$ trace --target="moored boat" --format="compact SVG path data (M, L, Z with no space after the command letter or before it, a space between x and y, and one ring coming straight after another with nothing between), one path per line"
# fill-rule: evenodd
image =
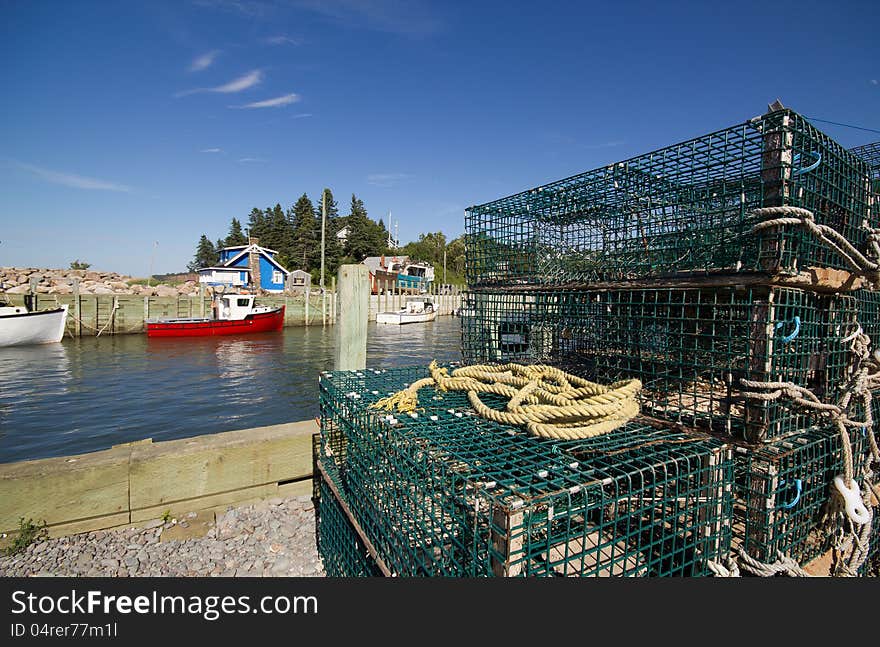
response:
M437 313L437 304L436 297L431 295L424 295L415 297L408 297L404 303L404 307L397 311L377 313L377 323L382 324L394 324L399 325L411 323L422 323L435 320Z
M283 327L285 307L255 306L255 296L251 294L227 294L223 293L216 296L213 307L213 316L209 318L179 318L156 320L147 320L145 324L148 337L178 337L232 335L276 331Z
M0 302L0 347L37 344L55 343L60 342L64 334L68 308L66 304L59 307L45 310L31 310L29 306L12 306L5 302Z

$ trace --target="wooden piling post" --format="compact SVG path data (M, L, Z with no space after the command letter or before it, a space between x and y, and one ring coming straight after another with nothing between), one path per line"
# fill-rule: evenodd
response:
M72 279L73 294L74 300L73 307L75 319L74 325L75 337L81 337L81 310L80 287L80 279L76 277Z
M304 325L309 327L310 309L310 289L307 285L303 292L305 301L304 308Z
M331 275L331 314L330 318L335 324L337 315L337 308L336 277Z
M205 288L203 283L199 283L199 291L200 311L200 315L203 319L205 316L205 303L204 299L205 295Z
M341 265L338 271L339 283L339 318L336 336L335 370L360 370L366 367L366 344L370 289L368 268L364 264Z

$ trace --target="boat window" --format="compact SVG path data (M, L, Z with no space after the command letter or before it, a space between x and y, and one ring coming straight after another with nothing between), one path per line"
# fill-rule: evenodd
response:
M237 301L237 305L240 307L245 307L249 305L250 300L246 298L239 298Z

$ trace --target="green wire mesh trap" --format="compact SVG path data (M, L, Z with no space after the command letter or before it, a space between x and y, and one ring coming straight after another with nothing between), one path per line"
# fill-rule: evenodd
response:
M330 577L359 577L382 576L381 571L367 549L354 526L346 515L336 493L340 493L338 476L332 464L325 469L329 478L336 478L336 488L334 489L319 469L314 472L314 478L319 495L316 509L318 513L317 532L316 536L318 551L323 563L326 575Z
M880 194L880 141L871 143L850 149L850 152L858 157L867 163L871 169L873 189L874 194ZM880 206L875 203L876 207L880 209Z
M858 319L863 331L870 337L872 349L880 346L880 292L869 290L857 290L851 294L856 298L858 310Z
M815 425L813 413L796 409L782 400L771 402L744 399L741 379L760 381L789 381L809 389L824 401L835 402L850 369L851 351L846 337L857 329L857 299L848 295L823 295L792 288L677 288L620 290L589 290L473 291L468 293L462 312L462 357L466 363L506 362L543 363L555 365L592 380L605 383L637 377L644 384L640 396L643 414L743 437L755 443Z
M707 271L795 273L810 266L849 269L844 260L801 227L772 228L750 233L757 220L750 212L758 207L795 206L812 210L818 223L830 225L863 251L868 232L863 223L877 227L878 213L868 214L869 167L865 161L845 149L792 110L776 111L724 130L467 209L465 219L467 239L466 277L471 287L508 284L570 284L604 280L613 281Z
M775 562L779 551L802 564L832 549L835 537L844 531L840 517L828 514L833 478L844 472L840 436L834 428L812 429L754 450L736 448L736 496L734 519L734 543L760 561ZM850 433L855 459L854 476L864 492L864 462L867 439L863 430L857 429ZM876 554L880 540L880 512L875 508L871 543L872 554Z
M722 441L646 419L636 419L617 431L592 439L557 442L532 437L517 428L494 423L474 415L463 392L438 392L427 386L419 392L419 410L413 415L380 413L367 405L427 375L426 368L324 373L320 381L322 428L320 461L337 468L350 509L388 570L399 576L647 576L700 575L708 573L707 562L728 554L731 536L733 468L732 454ZM491 406L502 407L498 399L487 395L483 400Z

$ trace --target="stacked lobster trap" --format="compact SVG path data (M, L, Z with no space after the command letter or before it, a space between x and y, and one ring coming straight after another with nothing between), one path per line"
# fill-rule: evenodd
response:
M461 309L462 354L465 365L552 367L604 386L639 380L639 415L600 435L570 439L540 437L484 413L513 405L500 396L448 390L438 367L322 374L320 381L322 424L316 473L322 493L319 548L336 575L654 576L711 574L735 554L742 564L802 563L831 554L833 574L862 574L880 546L875 482L878 461L874 424L880 399L872 399L880 358L873 345L880 336L878 146L848 151L792 110L780 109L724 130L466 210L468 293ZM404 413L377 409L386 397L418 386L418 407Z

